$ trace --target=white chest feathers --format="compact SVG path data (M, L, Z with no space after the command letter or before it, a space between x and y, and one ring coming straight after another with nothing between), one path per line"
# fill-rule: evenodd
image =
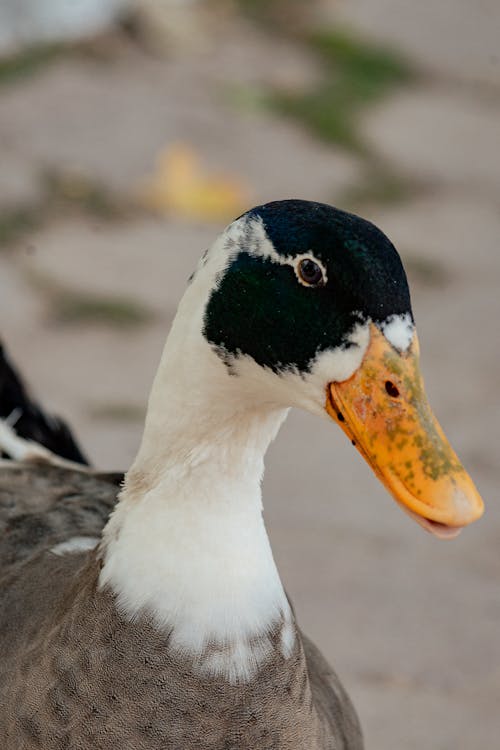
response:
M276 568L262 517L260 483L263 465L261 448L250 460L247 444L240 454L245 457L245 466L237 465L239 452L233 440L231 447L231 472L226 461L221 461L221 449L200 446L196 455L192 453L188 462L164 468L154 487L139 495L134 495L132 482L117 507L105 531L103 543L104 563L99 584L114 591L121 614L130 619L141 613L149 614L157 626L169 634L168 647L195 659L198 669L205 674L222 674L230 680L248 680L272 652L277 641L285 658L291 653L294 641L294 629L290 607ZM284 417L280 414L272 423L273 435Z

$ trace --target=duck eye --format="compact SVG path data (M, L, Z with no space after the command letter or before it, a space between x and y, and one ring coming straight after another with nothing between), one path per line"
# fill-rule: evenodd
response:
M299 278L302 282L309 286L318 286L324 284L324 277L323 270L319 264L309 258L304 258L298 263L297 271Z

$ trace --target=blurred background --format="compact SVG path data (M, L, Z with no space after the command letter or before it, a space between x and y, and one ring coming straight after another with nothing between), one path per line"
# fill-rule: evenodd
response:
M278 564L302 625L339 672L358 709L371 750L471 750L497 747L500 725L500 508L498 504L500 425L499 371L500 347L500 6L497 0L308 0L0 0L0 333L11 354L44 404L68 418L96 466L113 469L127 467L138 448L148 390L176 307L197 258L229 220L253 204L296 196L328 202L371 218L393 239L409 272L430 400L450 439L484 495L486 517L449 544L430 539L395 506L338 429L302 414L292 414L269 454L264 488L266 517Z

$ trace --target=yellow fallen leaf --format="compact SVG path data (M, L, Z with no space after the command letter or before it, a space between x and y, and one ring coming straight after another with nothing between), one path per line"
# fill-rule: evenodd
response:
M242 181L230 175L219 173L210 173L204 170L199 157L193 148L186 144L176 143L160 153L155 173L148 181L143 192L143 199L146 206L163 214L167 213L195 220L225 221L243 212L250 205L250 191Z

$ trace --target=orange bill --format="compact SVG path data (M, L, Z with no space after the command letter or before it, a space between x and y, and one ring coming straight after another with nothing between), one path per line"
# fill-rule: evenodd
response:
M455 537L463 527L479 518L483 512L483 502L474 485L446 438L428 403L419 366L419 348L416 333L406 353L401 354L394 349L377 327L370 324L370 343L360 368L346 381L330 383L327 389L326 410L341 427L403 509L425 528L440 538Z

